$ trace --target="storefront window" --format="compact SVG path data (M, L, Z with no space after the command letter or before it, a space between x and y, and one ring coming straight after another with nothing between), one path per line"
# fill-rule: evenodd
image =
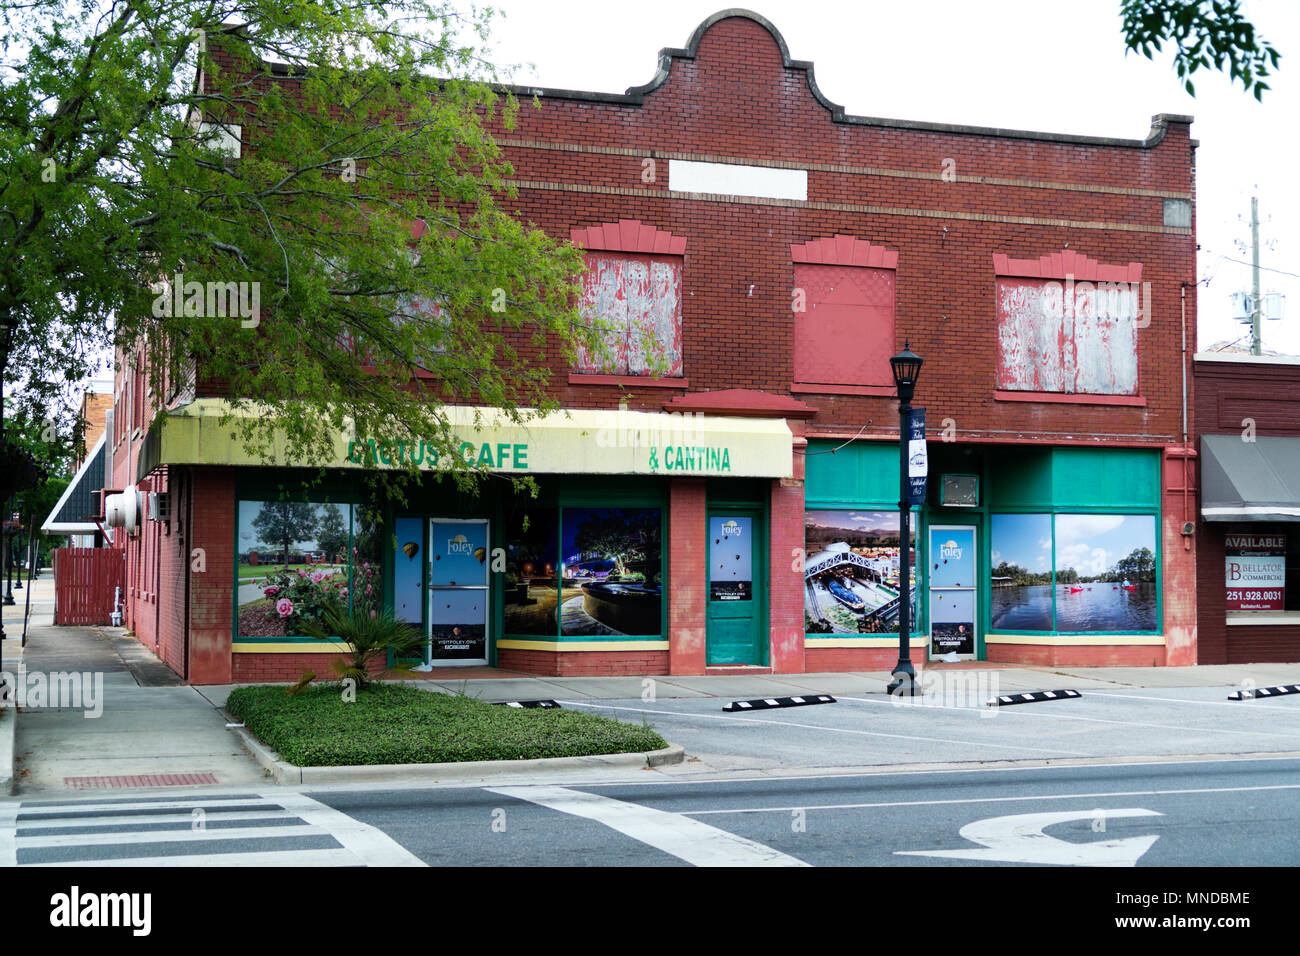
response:
M1049 631L1053 628L1052 517L1047 514L996 514L991 516L991 624L994 630L1028 630Z
M1054 631L1060 633L1092 633L1150 631L1158 629L1158 599L1156 553L1156 521L1154 515L1084 514L995 514L991 516L991 626L996 630Z
M525 512L521 511L509 515L506 524L506 570L504 584L504 630L506 634L555 636L558 632L559 589L557 519L556 509L543 508Z
M805 629L807 633L898 633L900 566L899 513L858 510L810 510L805 512ZM916 624L915 514L911 521L911 620Z
M304 622L319 622L326 609L346 607L351 593L349 554L353 507L349 504L278 501L243 501L239 502L236 574L237 610L237 634L242 637L280 637L301 635Z
M560 633L564 636L657 635L662 633L661 509L654 508L565 508L562 513L561 558Z
M1155 519L1153 515L1059 514L1055 516L1056 631L1070 633L1156 630L1157 610Z
M381 610L384 606L383 581L383 550L392 540L391 532L387 539L383 533L382 516L378 509L370 506L358 505L353 508L353 534L351 600L353 611L371 612Z
M1300 533L1279 526L1241 526L1225 533L1225 608L1228 613L1247 612L1261 614L1300 610Z

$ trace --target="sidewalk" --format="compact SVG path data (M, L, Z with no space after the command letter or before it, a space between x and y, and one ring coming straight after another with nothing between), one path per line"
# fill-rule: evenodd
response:
M75 672L101 676L102 700L79 702L77 707L24 709L17 718L14 789L19 795L64 790L211 783L240 786L267 783L265 774L228 726L220 709L235 685L189 687L130 635L117 628L53 628L52 580L48 572L32 585L33 615L26 651L20 650L21 608L6 608L5 626L12 639L3 642L4 670L14 675L20 652L27 673ZM548 699L575 701L719 700L749 699L826 693L839 696L884 695L891 676L886 672L628 677L536 677L488 668L432 674L412 684L430 691L463 694L489 701ZM969 675L995 673L999 692L1066 689L1095 690L1203 688L1261 686L1300 682L1300 663L1158 668L1050 668L977 663L954 664L915 662L928 670ZM0 710L0 743L7 739L15 711ZM83 703L102 711L99 717L87 718Z
M19 654L31 687L32 675L69 672L89 676L74 706L28 707L17 713L13 792L22 795L73 789L89 790L177 783L265 784L265 775L225 723L225 719L196 689L184 685L174 673L130 636L108 636L102 628L52 627L53 577L47 569L45 579L32 582L33 612L26 649L20 649L21 615L4 614L6 632L12 637L3 642L4 670L16 677ZM0 734L7 733L15 711L7 707L0 718Z

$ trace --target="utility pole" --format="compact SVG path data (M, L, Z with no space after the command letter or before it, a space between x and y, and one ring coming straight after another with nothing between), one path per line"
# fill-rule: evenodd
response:
M1258 196L1252 196L1251 207L1252 253L1252 353L1259 357L1262 353L1261 330L1261 304L1260 287Z

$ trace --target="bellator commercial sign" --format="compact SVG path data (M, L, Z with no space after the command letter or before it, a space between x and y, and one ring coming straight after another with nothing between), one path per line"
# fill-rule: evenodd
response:
M1230 534L1225 537L1226 569L1226 610L1231 611L1283 610L1286 570L1286 535L1240 535Z

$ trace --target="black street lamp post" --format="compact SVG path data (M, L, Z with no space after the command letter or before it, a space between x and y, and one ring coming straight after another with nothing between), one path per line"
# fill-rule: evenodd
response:
M910 533L909 442L912 397L923 361L921 357L912 352L905 341L904 350L890 359L891 366L899 400L900 440L900 528L899 659L892 673L893 680L887 687L891 695L912 696L916 694L916 674L910 658L910 639L912 627L910 608L911 596L910 565L911 553L909 537Z

